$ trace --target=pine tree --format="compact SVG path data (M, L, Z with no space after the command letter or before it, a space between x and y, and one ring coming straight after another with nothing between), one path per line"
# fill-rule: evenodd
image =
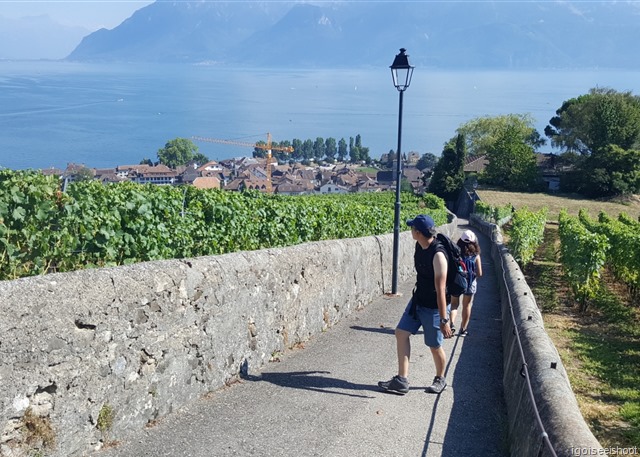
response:
M462 190L464 181L464 164L466 153L464 135L458 135L456 138L451 140L446 144L441 157L434 169L432 177L429 186L429 192L433 193L448 202L452 202L456 200L459 192Z

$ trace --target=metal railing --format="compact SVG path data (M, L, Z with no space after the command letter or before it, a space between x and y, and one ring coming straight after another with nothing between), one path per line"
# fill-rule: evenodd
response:
M538 456L541 456L544 449L543 446L547 448L553 457L558 457L543 424L538 410L534 393L532 387L528 370L528 366L521 341L515 316L510 292L507 284L506 275L506 271L504 263L504 258L501 253L500 256L503 280L509 306L509 309L511 316L519 352L522 362L522 367L520 374L525 378L529 396L533 409L538 428L540 431L540 437L542 440Z

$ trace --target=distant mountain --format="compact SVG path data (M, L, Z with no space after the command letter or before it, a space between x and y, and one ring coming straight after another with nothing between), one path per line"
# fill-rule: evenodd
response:
M44 15L15 19L11 19L0 16L0 59L61 59L68 55L90 31L81 27L71 27L61 25ZM51 37L57 37L53 41Z
M554 2L542 1L520 2L485 1L453 2L355 2L351 1L314 3L290 2L156 2L141 9L114 30L101 30L87 36L67 58L74 60L198 62L205 61L236 65L282 67L353 67L389 65L400 47L407 48L412 64L455 69L472 68L584 68L589 67L640 68L636 44L640 39L640 8L636 2Z
M292 4L275 2L161 2L156 2L137 11L120 25L112 30L101 29L85 37L75 50L67 58L71 60L163 61L177 62L218 61L227 61L228 50L257 31L275 24Z

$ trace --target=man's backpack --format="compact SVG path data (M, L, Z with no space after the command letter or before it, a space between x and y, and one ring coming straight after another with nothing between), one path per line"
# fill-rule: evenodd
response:
M446 287L447 285L447 293L452 296L460 296L466 291L468 286L466 265L462 259L460 249L450 238L443 234L439 233L435 236L442 246L443 246L447 256L448 266Z

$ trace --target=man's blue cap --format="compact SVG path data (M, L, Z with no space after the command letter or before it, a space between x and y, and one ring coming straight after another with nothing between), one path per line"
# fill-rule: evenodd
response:
M419 231L425 235L431 236L430 232L437 226L434 221L430 216L421 214L417 216L413 219L407 220L406 224L411 227L415 227Z

